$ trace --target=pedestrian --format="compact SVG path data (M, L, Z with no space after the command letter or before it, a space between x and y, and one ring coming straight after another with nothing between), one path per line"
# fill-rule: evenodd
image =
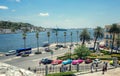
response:
M29 68L28 66L28 70L31 70L30 66Z
M105 62L105 71L107 71L108 64L109 63Z
M34 70L34 73L36 73L36 67Z
M102 74L104 74L105 70L105 61L103 64L102 70Z
M52 70L52 66L49 67L50 73Z
M98 63L96 63L96 73L98 68Z
M91 73L93 73L94 68L94 64L92 62L91 67Z

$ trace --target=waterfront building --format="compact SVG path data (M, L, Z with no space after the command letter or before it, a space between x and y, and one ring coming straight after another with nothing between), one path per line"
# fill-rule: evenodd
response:
M109 31L112 25L106 25L105 28L104 38L105 46L106 46L111 48L112 46L112 42L113 36L110 32L109 34ZM116 34L115 35L114 47L120 47L120 33ZM120 28L120 24L117 24L117 27Z

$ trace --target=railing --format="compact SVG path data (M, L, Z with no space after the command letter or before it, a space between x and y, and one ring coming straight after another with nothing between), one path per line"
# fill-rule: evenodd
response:
M61 65L46 65L40 66L36 68L29 67L31 68L29 70L41 75L44 76L47 74L45 73L50 74L55 73L66 72L70 71L75 72L91 72L91 64L83 64L75 65L71 65L71 71L70 68L70 64L66 65L63 66ZM99 69L101 70L103 65L102 64L101 62L98 66L97 68L95 63L94 66L94 71L98 71L96 70ZM45 67L47 66L47 68Z

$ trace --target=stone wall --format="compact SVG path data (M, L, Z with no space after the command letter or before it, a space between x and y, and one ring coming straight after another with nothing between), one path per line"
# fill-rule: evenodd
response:
M26 70L13 66L3 63L0 62L0 76L37 76L37 75L27 70Z

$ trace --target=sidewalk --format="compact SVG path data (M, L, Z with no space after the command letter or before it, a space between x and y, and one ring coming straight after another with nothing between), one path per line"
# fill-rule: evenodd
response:
M104 73L104 75L102 73L102 71L92 73L82 74L78 74L75 76L116 76L120 76L120 67L112 69L111 69Z

